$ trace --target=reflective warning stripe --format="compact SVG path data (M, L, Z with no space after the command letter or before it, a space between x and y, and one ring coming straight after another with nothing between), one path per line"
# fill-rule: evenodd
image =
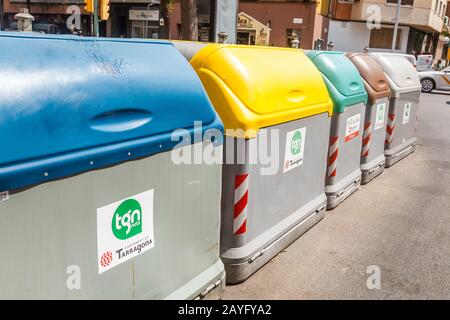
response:
M235 179L234 200L234 215L233 232L236 236L242 234L246 232L247 213L248 195L248 186L249 178L247 173L242 175L236 175Z
M328 177L334 177L336 176L337 166L337 161L339 150L339 138L338 136L337 136L330 137L329 157L328 162Z
M395 114L390 114L389 113L387 126L386 133L387 131L385 143L387 144L391 144L392 143L395 130L395 126L396 118Z
M364 128L363 142L362 149L362 156L364 157L368 157L369 153L369 151L371 136L372 131L371 122L366 122Z

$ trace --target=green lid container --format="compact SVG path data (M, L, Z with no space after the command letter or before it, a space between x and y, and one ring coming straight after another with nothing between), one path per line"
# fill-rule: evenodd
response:
M362 102L367 104L368 96L359 72L351 61L342 52L328 51L316 51L313 50L304 52L311 60L322 74L332 100L333 100L335 113L343 113L345 108Z

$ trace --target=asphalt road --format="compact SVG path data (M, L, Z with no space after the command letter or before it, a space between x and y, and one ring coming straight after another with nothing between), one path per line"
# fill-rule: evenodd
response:
M365 186L328 215L324 219L266 265L244 283L226 288L223 299L440 299L450 299L450 95L444 93L422 94L419 114L418 143L416 152L389 169L374 181ZM370 275L367 271L371 265L379 266L381 288L369 290L366 283Z

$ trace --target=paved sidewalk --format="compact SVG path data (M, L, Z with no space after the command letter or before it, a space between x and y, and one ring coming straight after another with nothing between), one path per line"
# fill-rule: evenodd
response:
M226 287L224 299L418 299L450 298L450 103L450 94L422 94L419 116L418 146L414 154L403 160L359 191L333 211L329 212L325 219L305 234L245 282L239 285ZM370 264L381 267L381 290L367 290L367 268Z

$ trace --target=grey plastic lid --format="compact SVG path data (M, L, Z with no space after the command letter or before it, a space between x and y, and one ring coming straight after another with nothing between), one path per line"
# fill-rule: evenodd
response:
M391 97L398 97L402 93L412 92L421 90L419 75L413 65L403 56L398 54L382 53L370 53L373 57L382 68L387 76L391 90Z
M204 47L209 44L207 43L198 42L190 41L177 41L173 40L175 41L171 41L183 56L189 61L193 58L194 55Z

